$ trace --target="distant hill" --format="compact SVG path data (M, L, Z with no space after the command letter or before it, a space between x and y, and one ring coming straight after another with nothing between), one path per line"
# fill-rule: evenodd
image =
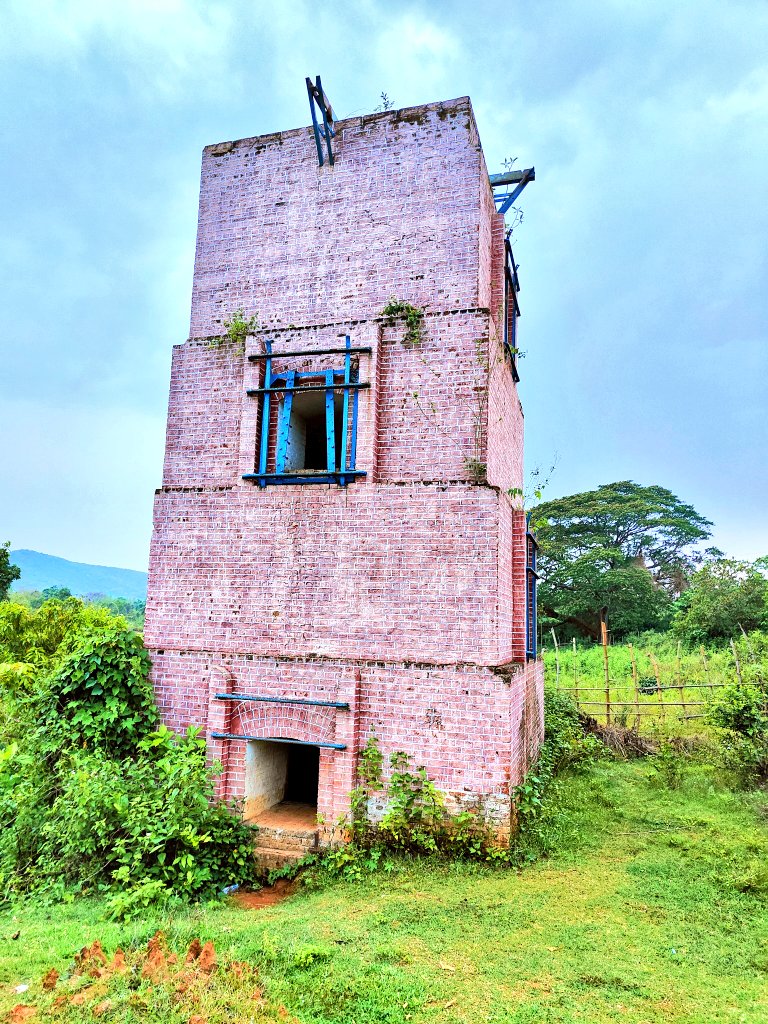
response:
M21 569L21 578L13 583L12 590L42 590L54 586L67 587L73 595L80 596L92 593L100 593L108 596L145 600L147 587L147 573L133 570L80 563L30 550L21 549L10 551L10 561Z

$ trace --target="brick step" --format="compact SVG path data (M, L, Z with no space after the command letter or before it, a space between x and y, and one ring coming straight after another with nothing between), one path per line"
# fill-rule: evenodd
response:
M259 869L265 872L279 868L302 859L305 855L311 851L307 849L297 850L276 849L258 846L255 849L255 856Z
M260 826L256 838L256 848L264 847L276 850L290 850L308 852L318 847L318 831L294 830Z

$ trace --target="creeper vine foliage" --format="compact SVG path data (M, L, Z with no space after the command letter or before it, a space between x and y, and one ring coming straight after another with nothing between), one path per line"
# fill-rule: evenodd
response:
M392 297L380 313L390 323L397 318L404 318L406 326L405 341L415 344L420 344L423 339L424 308L414 306L406 301Z

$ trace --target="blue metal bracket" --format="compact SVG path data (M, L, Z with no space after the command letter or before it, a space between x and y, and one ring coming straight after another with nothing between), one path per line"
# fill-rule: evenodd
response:
M211 737L217 739L223 739L241 741L249 741L253 740L261 742L279 743L317 747L338 750L347 750L346 745L333 743L304 741L279 737L268 737L211 732Z
M490 176L490 182L493 189L501 186L516 185L512 192L500 193L494 193L494 200L498 205L497 213L505 214L525 188L528 183L535 180L535 168L531 167L522 171L512 172Z
M322 168L324 164L325 148L329 164L333 167L335 160L331 141L335 136L334 124L335 116L329 100L323 90L319 74L314 85L309 77L305 79L310 103L310 108L319 164ZM322 118L322 126L318 121L318 110Z
M526 515L526 532L525 536L526 550L526 614L525 618L526 638L526 660L535 660L537 656L537 585L539 577L537 570L537 560L538 544L530 528L530 520L531 512Z

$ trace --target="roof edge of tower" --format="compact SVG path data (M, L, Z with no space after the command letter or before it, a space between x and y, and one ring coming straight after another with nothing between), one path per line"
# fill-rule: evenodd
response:
M333 122L337 131L348 127L361 126L379 121L383 122L420 124L428 114L435 113L443 117L464 113L468 114L475 134L478 134L470 96L463 96L456 98L343 118ZM237 148L248 148L273 144L281 144L285 139L298 136L312 131L312 125L207 145L203 150L203 155L209 157L223 156Z

